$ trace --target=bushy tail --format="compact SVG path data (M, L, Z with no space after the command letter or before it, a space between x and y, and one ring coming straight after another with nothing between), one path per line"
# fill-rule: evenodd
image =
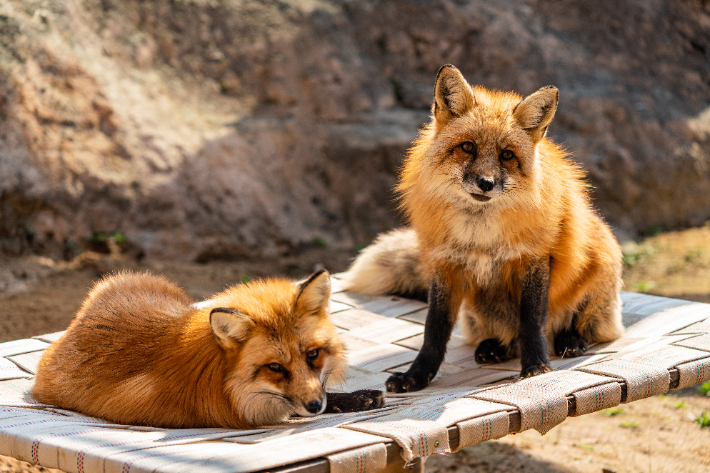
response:
M403 228L379 235L374 243L366 248L360 253L342 279L346 290L367 295L381 295L392 294L426 301L429 283L427 271L421 260L417 236L413 229Z

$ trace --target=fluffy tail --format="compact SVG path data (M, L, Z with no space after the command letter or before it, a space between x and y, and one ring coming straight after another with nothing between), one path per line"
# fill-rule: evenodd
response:
M379 235L374 243L366 248L360 253L342 279L346 290L367 295L381 295L392 294L426 301L429 283L426 269L421 261L417 236L413 229L403 228Z

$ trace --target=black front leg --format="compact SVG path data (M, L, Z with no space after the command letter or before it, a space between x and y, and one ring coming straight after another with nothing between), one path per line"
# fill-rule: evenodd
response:
M444 358L447 344L451 334L460 302L454 303L452 296L452 286L444 283L441 278L434 276L431 281L428 299L430 303L425 325L423 346L409 369L406 373L395 372L386 382L387 391L397 393L418 391L426 387L436 374Z
M547 342L543 332L547 319L549 299L549 275L550 269L549 258L532 266L523 279L520 309L520 321L519 342L522 368L520 378L525 378L552 371L549 363Z
M377 390L361 390L350 393L336 393L330 392L326 393L327 399L325 413L345 413L370 410L384 407L385 403L384 392Z

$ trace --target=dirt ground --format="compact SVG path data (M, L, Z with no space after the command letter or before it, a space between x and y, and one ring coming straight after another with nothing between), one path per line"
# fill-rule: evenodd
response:
M567 420L543 436L532 430L498 440L468 447L454 455L432 457L426 461L426 472L468 472L588 473L615 472L636 473L640 472L667 473L710 471L710 428L700 426L690 418L710 409L710 397L699 395L696 388L687 388L622 406L618 414L618 408Z
M569 419L544 436L532 431L469 447L453 455L433 457L427 460L426 469L431 472L528 472L532 473L603 472L687 472L710 471L710 428L702 428L692 418L710 410L710 398L698 393L695 387L625 405L619 410ZM296 256L269 261L218 261L202 264L159 261L137 261L126 255L85 253L70 262L57 262L35 257L0 259L0 342L62 330L66 328L91 285L104 274L123 268L161 273L179 283L197 300L203 299L231 284L250 278L274 275L301 277L322 266L333 272L344 270L354 254L345 254L324 248L312 248ZM650 293L710 303L710 223L703 227L663 233L623 245L627 263L624 276L625 290ZM39 472L48 470L0 455L0 473Z

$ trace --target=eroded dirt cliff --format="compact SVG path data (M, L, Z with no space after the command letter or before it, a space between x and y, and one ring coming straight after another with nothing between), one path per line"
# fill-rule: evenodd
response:
M560 107L549 134L567 146L588 171L597 207L614 226L630 235L651 225L679 226L697 224L710 218L710 2L697 0L509 1L301 0L264 1L8 0L0 3L0 245L5 253L35 253L66 259L114 232L138 253L191 260L285 254L310 244L350 248L399 223L391 190L401 158L427 116L435 73L442 63L455 63L471 82L527 94L553 83L561 89Z

